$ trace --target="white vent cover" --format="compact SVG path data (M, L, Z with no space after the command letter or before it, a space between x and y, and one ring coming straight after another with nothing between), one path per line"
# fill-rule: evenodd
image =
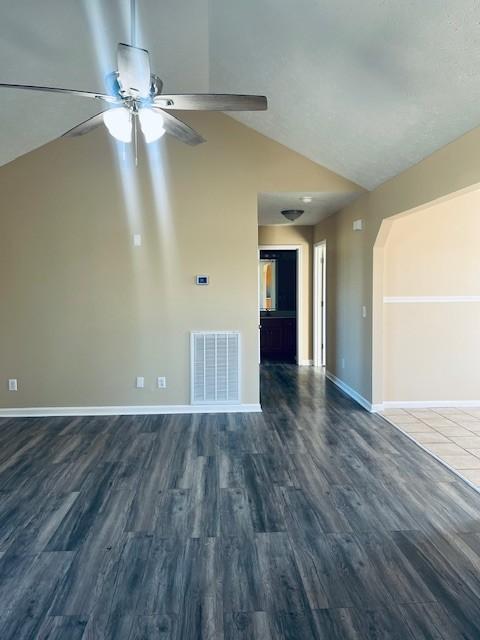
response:
M191 332L191 404L211 404L234 403L240 402L240 332L228 331L224 332Z

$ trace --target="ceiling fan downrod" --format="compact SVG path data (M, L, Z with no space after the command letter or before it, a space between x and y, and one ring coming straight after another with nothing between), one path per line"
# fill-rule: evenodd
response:
M136 24L137 20L136 9L136 0L130 0L130 9L131 35L131 45L136 48Z

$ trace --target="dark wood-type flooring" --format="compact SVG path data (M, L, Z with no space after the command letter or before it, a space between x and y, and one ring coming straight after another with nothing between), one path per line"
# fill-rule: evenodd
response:
M333 387L317 370L286 365L267 365L262 368L263 414L4 419L0 424L0 639L45 639L186 640L197 638L236 640L306 639L373 640L478 640L480 636L480 496L380 417L368 414Z

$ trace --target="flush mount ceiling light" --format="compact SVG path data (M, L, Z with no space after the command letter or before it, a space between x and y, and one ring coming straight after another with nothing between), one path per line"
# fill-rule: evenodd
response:
M308 204L312 202L313 201L313 197L309 196L304 196L300 198L300 202L301 201L306 204Z
M28 91L57 93L92 99L102 103L104 108L101 112L76 126L64 134L64 136L77 136L85 134L104 124L112 136L118 140L127 143L133 140L136 148L138 122L147 144L157 140L166 132L188 145L197 145L206 141L203 137L171 113L171 110L216 111L255 111L268 109L266 96L256 95L205 94L162 94L163 82L151 72L148 50L136 46L136 0L130 0L131 34L131 45L119 43L117 49L117 70L108 74L105 80L106 93L98 93L46 86L0 83L0 88L19 89Z
M292 222L293 222L299 218L304 212L304 210L294 209L289 209L287 210L282 210L281 212L284 217L288 220Z

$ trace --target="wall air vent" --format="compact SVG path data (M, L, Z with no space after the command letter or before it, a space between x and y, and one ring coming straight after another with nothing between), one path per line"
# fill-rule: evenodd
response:
M240 402L240 333L232 331L214 332L191 332L191 404L234 404Z

